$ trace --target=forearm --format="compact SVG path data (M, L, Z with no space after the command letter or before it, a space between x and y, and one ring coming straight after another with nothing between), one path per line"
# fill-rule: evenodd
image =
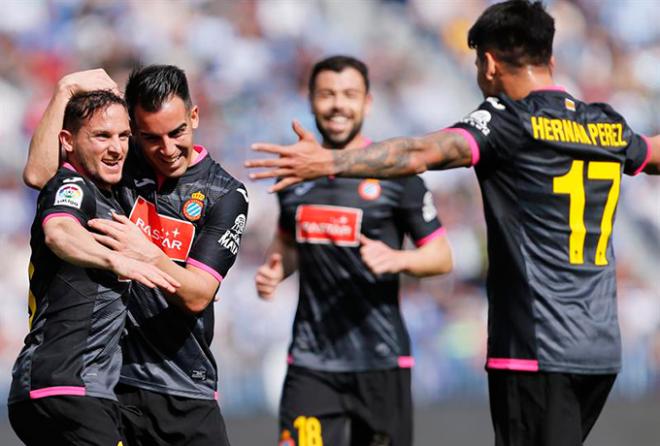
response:
M338 150L332 151L334 173L339 176L362 177L392 177L409 175L422 172L427 169L424 162L422 141L418 138L394 138L377 143L372 144L365 148Z
M180 285L175 294L168 295L170 302L189 312L196 313L203 311L212 301L217 291L219 284L217 280L211 277L211 275L200 270L194 271L176 264L165 255L163 255L155 262L155 266L175 279Z
M62 127L65 108L71 94L64 88L58 87L48 106L33 135L30 143L27 161L23 173L23 181L27 186L40 190L55 173L59 165L59 133Z
M297 250L293 241L288 239L285 235L278 234L274 237L273 241L267 251L266 258L268 258L273 254L277 253L281 255L284 274L282 280L284 280L295 272L298 268L298 259Z
M45 228L45 241L47 245L58 257L67 262L79 266L87 268L94 268L112 270L117 254L95 241L88 231L75 221L67 219L66 221L52 221L48 222Z
M450 273L453 267L452 252L446 239L442 237L428 244L414 250L398 251L402 258L402 272L409 274L416 277L425 277Z
M468 166L472 163L472 154L468 141L462 136L454 132L441 130L436 132L430 133L422 137L394 138L359 149L336 150L332 151L334 173L339 176L379 177L384 178L417 174L429 169L445 169Z

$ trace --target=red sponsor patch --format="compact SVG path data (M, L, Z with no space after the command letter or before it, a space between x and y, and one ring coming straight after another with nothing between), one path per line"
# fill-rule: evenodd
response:
M186 261L194 238L195 230L195 226L190 222L158 214L155 205L139 196L130 214L129 219L138 226L152 242L161 248L170 259L177 261Z
M358 187L358 192L361 197L365 200L371 201L377 199L381 194L382 189L379 180L373 179L367 179L362 181Z
M296 241L301 243L332 244L340 246L359 246L359 236L361 228L362 210L354 208L333 206L311 205L301 205L297 207L296 220Z

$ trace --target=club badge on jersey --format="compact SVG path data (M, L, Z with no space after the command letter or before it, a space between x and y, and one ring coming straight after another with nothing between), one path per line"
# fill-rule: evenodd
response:
M185 202L182 207L182 212L185 217L190 221L196 221L200 219L203 212L205 195L199 191L192 194L190 199Z
M380 197L382 190L379 180L373 179L367 179L362 181L358 187L358 192L361 197L365 200L370 201L375 200Z
M75 184L65 184L58 189L55 195L54 206L62 205L76 208L80 210L82 203L84 194L82 188Z

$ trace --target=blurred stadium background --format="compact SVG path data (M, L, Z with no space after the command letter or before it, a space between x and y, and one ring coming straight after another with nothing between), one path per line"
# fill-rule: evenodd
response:
M220 396L234 445L275 444L276 433L275 412L285 367L285 357L297 296L296 279L283 283L273 303L259 301L251 280L277 225L276 199L265 191L269 183L249 183L242 162L255 155L246 148L254 141L291 142L290 120L297 117L310 130L314 125L305 96L308 71L317 58L342 52L362 58L370 68L375 101L372 113L366 120L365 134L375 140L403 134L418 134L448 126L476 107L481 98L475 82L474 55L465 45L467 29L490 2L483 0L402 0L398 1L298 0L224 1L203 0L7 0L0 16L0 243L6 253L0 257L0 400L6 401L12 365L27 329L27 266L30 253L28 244L36 193L23 186L20 176L30 137L59 77L74 70L104 67L122 87L134 64L171 63L186 69L202 120L196 139L232 173L247 182L251 197L249 220L238 261L221 288L217 304L214 348L220 367ZM479 193L471 170L425 174L455 252L455 270L448 278L404 282L402 304L417 360L414 370L414 396L417 407L416 444L491 444L484 370L486 304L484 288L485 234ZM660 180L643 177L624 180L614 236L619 266L619 306L624 345L624 366L604 414L587 445L660 445L660 274ZM660 4L655 0L555 0L546 2L558 23L555 47L557 81L583 100L611 102L639 133L654 134L660 131ZM7 424L4 403L0 423L0 442L4 445L18 444Z

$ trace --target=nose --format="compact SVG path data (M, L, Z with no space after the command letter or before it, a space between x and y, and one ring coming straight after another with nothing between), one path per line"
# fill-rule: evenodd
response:
M110 139L110 143L108 145L108 152L112 154L121 154L122 152L122 144L119 135L115 135Z
M162 138L160 150L161 154L162 154L167 157L172 156L176 153L177 149L175 142L175 141L167 136L166 136Z

